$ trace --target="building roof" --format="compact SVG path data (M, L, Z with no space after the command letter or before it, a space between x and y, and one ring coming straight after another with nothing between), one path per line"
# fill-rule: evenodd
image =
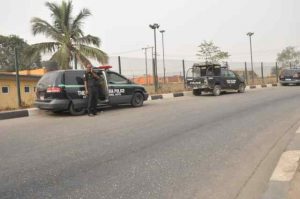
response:
M19 75L20 79L23 80L38 80L40 79L42 75ZM1 72L0 75L0 80L3 79L14 79L16 78L16 74Z

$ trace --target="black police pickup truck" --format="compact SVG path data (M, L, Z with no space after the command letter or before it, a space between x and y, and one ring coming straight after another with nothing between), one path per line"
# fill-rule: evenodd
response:
M85 92L83 77L85 72L84 70L59 70L46 73L39 81L37 86L35 106L44 110L49 110L56 113L65 111L69 111L73 115L80 115L85 113L88 101ZM137 85L132 82L123 76L108 69L112 66L104 66L97 68L92 68L100 78L99 83L99 93L98 106L109 105L130 104L134 107L139 107L143 105L144 100L147 100L148 94L143 86Z
M186 78L186 82L188 87L193 89L193 94L197 96L197 95L201 95L202 92L212 92L216 96L220 95L222 91L237 91L241 93L245 92L245 83L244 79L234 72L228 69L228 67L222 67L218 64L194 64L192 68L190 68L187 72Z

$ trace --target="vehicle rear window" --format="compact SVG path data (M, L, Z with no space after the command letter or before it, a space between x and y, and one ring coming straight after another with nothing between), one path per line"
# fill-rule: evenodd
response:
M39 81L37 85L37 86L41 88L41 87L44 88L51 86L58 86L58 85L63 83L62 80L62 72L60 71L51 71L53 72L49 72L42 76L42 77Z
M201 76L200 69L200 67L192 67L194 68L190 68L187 72L187 76L186 74L187 79L198 78Z
M282 71L281 74L281 75L286 76L291 76L295 74L296 73L300 73L300 69L295 69L297 70L293 69L288 70L290 69L286 69Z
M83 77L84 75L84 71L66 71L65 74L65 84L68 85L84 85Z

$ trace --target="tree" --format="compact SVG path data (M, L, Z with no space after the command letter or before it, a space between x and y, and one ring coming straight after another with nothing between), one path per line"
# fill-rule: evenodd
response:
M196 55L200 58L198 59L203 60L206 62L210 62L212 63L219 62L222 60L229 58L229 56L230 56L228 52L221 51L219 47L215 46L213 42L211 41L207 42L205 39L198 47L200 48L197 54Z
M277 55L277 61L283 66L281 67L286 67L290 66L290 64L294 65L298 65L300 62L300 51L298 51L294 48L296 47L289 46L282 50L280 54L279 52Z
M20 69L29 69L33 67L40 67L41 65L41 57L38 53L34 56L30 58L26 56L26 52L31 50L30 49L30 45L26 43L23 39L15 35L6 36L0 35L0 65L3 70L10 71L14 71L15 65L15 56L14 49L17 48L18 52L18 61Z
M65 2L63 0L61 4L47 2L45 7L48 7L51 12L52 24L51 24L44 20L36 17L31 20L32 26L32 31L34 35L43 34L48 38L54 41L32 44L32 51L28 54L31 56L37 53L52 53L51 61L55 61L59 64L60 68L65 69L69 68L70 62L76 58L81 64L85 66L90 63L89 58L95 59L101 63L107 63L108 57L106 53L99 49L100 45L100 38L90 35L84 35L82 28L83 20L92 14L88 9L82 9L74 18L72 15L73 6L71 1Z

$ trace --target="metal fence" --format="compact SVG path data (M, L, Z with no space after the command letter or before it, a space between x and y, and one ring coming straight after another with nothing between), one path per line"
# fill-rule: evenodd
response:
M257 84L270 84L278 82L278 76L280 72L281 65L280 67L277 62L253 62L253 70L250 62L228 62L223 65L227 65L231 70L236 71L239 75L245 79L248 85ZM153 77L155 74L153 68L152 59L135 58L121 57L110 57L110 65L112 65L114 70L121 72L125 76L131 79L137 83L147 85L151 85L155 82ZM157 71L158 81L161 88L164 84L175 83L180 83L184 84L185 76L186 71L195 63L200 62L196 60L191 60L169 59L165 60L165 75L162 59L158 59L157 64Z

